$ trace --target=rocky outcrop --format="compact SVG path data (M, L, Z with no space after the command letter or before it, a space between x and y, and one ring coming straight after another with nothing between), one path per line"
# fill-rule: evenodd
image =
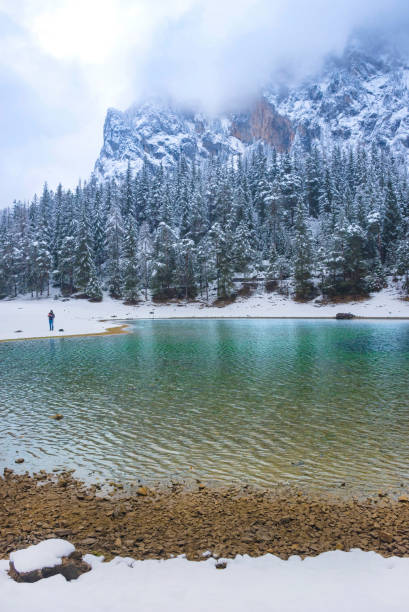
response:
M286 117L279 114L275 109L273 105L269 104L264 97L255 104L253 109L247 114L235 116L232 121L231 128L231 135L248 145L253 144L258 141L265 143L273 147L279 152L286 152L290 150L295 134L291 121Z

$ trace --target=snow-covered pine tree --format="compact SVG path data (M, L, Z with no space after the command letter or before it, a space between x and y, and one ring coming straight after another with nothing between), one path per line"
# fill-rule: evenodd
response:
M76 251L77 245L74 236L68 235L63 239L59 253L59 284L63 294L72 294L74 289L74 273L76 262Z
M102 301L103 295L101 284L99 280L95 265L92 264L89 277L88 283L85 289L85 292L90 302L98 302Z
M95 268L93 260L93 244L90 226L90 224L85 207L82 207L81 216L79 219L75 244L74 277L74 287L79 291L85 293Z
M152 252L153 250L152 240L149 229L149 224L145 221L141 225L139 229L137 246L138 258L138 265L141 281L141 285L144 291L145 300L148 300L148 291L150 283L151 275Z
M240 273L246 277L251 271L256 262L256 255L252 245L252 236L250 231L244 221L241 221L237 226L233 234L232 255L232 264L234 265L235 271Z
M139 268L138 239L136 222L132 214L129 214L125 223L123 242L122 258L123 262L123 287L122 294L126 304L136 304L139 299L140 273Z
M122 264L121 260L123 231L123 221L118 200L112 200L107 222L105 245L107 258L105 264L106 274L109 293L111 297L118 298L122 297Z
M195 275L196 253L194 242L188 238L182 238L175 243L176 259L175 279L179 289L182 290L185 299L196 297L197 292Z
M232 256L232 238L231 233L228 229L224 231L219 223L216 223L210 228L209 235L214 253L214 264L217 287L217 297L220 299L225 299L232 296L233 291L233 282L234 272Z
M294 286L296 299L306 299L311 298L314 294L314 286L312 281L313 261L312 241L309 228L307 222L306 212L303 204L299 201L295 215L295 227L293 263L294 269Z
M407 238L399 243L397 251L397 271L404 276L403 287L407 294L409 294L409 239Z
M157 299L172 297L175 292L174 289L176 261L176 256L175 245L177 241L177 237L174 231L165 223L161 222L156 231L153 244L152 259L152 264L151 285L153 297Z
M402 220L395 189L392 183L392 177L388 178L386 189L384 211L383 216L382 239L382 262L392 263L394 256L394 248L402 232L402 228L401 224Z

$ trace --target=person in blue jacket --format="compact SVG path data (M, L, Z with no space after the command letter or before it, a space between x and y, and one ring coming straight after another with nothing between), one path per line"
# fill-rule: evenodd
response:
M48 314L49 326L50 331L53 331L54 329L54 321L55 315L52 308Z

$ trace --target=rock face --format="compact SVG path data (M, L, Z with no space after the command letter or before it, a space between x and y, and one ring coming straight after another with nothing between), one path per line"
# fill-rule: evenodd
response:
M260 142L270 146L283 153L295 146L308 151L315 144L326 146L365 144L388 148L409 158L409 58L401 54L388 43L377 38L362 34L351 39L342 56L328 58L319 74L312 76L295 86L284 88L271 84L248 109L238 114L227 114L218 118L210 118L203 115L176 108L162 101L149 101L123 112L110 108L104 124L104 143L95 167L97 177L102 178L119 174L125 171L129 161L133 171L141 168L144 159L154 166L171 166L176 164L182 151L188 158L204 159L217 155L242 154Z
M230 128L230 133L248 146L257 142L262 142L270 145L280 152L285 152L290 150L295 134L291 121L285 116L279 114L274 105L269 103L266 98L261 98L247 114L238 115L233 117Z
M129 160L133 169L139 170L144 160L155 166L161 164L165 167L175 165L180 157L181 152L191 159L195 157L204 159L224 153L227 155L244 152L246 146L238 139L230 134L231 123L227 118L209 119L204 116L174 109L165 103L156 100L129 108L125 113L112 108L108 110L104 126L104 143L99 157L95 165L95 173L100 177L115 175L125 171Z

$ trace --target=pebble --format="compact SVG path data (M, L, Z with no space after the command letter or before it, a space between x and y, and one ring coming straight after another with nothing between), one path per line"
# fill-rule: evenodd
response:
M380 531L379 534L380 540L386 543L392 543L394 538L393 537L391 534L385 531Z
M216 569L226 569L227 566L227 562L223 561L218 561L215 566Z

